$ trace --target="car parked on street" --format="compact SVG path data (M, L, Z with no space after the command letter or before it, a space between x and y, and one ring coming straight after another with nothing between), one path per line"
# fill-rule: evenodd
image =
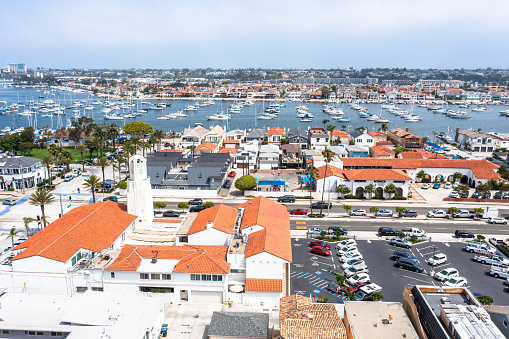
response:
M432 186L428 183L425 183L420 187L423 189L428 189Z
M467 279L463 277L459 277L459 276L457 277L452 277L448 279L443 282L443 286L454 287L463 287L467 285Z
M12 198L8 198L4 200L3 200L2 204L5 205L16 205L16 200Z
M328 230L328 233L334 234L345 235L349 232L347 229L337 226L330 226Z
M295 209L294 209L290 211L290 215L307 215L308 211L307 209L299 208Z
M175 211L171 210L167 210L169 211L164 211L163 213L163 217L180 217L180 212Z
M401 231L399 231L389 227L380 227L378 230L378 234L381 236L394 236L398 233Z
M451 216L451 215L447 213L443 210L439 209L435 209L437 210L429 211L426 216L429 218L447 218Z
M355 209L349 212L350 217L351 216L366 216L367 214L366 210L364 209Z
M459 273L457 269L453 268L446 268L435 274L434 277L435 279L443 282L450 278L459 276Z
M196 205L198 206L193 206L188 210L191 212L199 212L205 209L206 208L202 205Z
M375 213L375 216L382 217L391 217L393 216L393 212L392 210L384 209Z
M230 171L228 174L229 177L235 177L236 173L235 171Z
M399 212L399 217L417 217L418 215L416 211L414 210L404 210L406 211Z
M327 209L332 208L332 203L325 202L323 201L318 201L320 202L316 202L311 205L311 208L316 209L321 209L319 208Z
M326 256L330 256L331 254L330 249L328 249L325 247L320 246L316 246L312 248L311 251L313 253Z
M71 174L69 174L65 176L64 181L65 182L71 182L69 181L73 180L74 176Z
M447 257L445 254L441 253L437 253L432 257L427 260L426 259L426 263L432 266L435 266L446 263L447 261Z
M322 229L317 227L313 227L315 228L309 228L307 231L307 233L320 235L322 231L326 231Z
M104 198L103 197L103 201L107 201L107 200L115 202L118 202L118 198L115 196L109 196Z
M470 218L474 216L470 211L463 209L461 209L457 211L459 212L453 212L452 215L453 218Z
M294 203L296 199L294 195L286 195L279 197L277 200L277 202L289 202Z
M420 237L425 237L427 234L427 232L423 230L421 230L415 227L409 227L411 228L406 228L401 230L401 232L405 234L407 236L412 236L414 235Z
M229 180L225 180L224 185L223 183L223 188L228 189L231 187L231 181Z
M502 224L507 225L508 223L508 221L506 219L498 217L489 217L487 221L488 223L493 224Z
M395 266L399 268L401 268L418 272L422 272L425 270L424 269L420 263L416 260L415 259L399 258L396 262Z
M202 205L203 203L202 199L196 198L195 199L189 200L188 203L190 205Z
M405 239L399 237L395 237L391 239L390 244L394 246L407 248L407 249L411 248L412 244L412 243Z
M314 240L310 242L309 246L312 247L319 246L324 247L330 250L331 248L331 246L327 243L323 241L319 240Z
M475 237L474 233L464 230L456 230L455 232L455 236L458 238L473 238Z

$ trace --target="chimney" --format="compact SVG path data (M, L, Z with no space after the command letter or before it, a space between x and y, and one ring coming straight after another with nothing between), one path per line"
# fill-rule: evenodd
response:
M478 132L481 133L481 128L478 128Z
M210 221L208 221L206 225L206 229L208 230L212 229L213 225L214 224Z
M409 128L407 126L406 131L407 132L409 132Z

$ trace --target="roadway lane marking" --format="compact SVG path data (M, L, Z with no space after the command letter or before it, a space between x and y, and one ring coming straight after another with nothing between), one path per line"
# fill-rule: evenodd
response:
M303 225L301 224L305 225L306 223L306 221L297 221L296 224L298 225L300 224Z
M306 228L306 226L297 226L296 229L301 230L305 230Z

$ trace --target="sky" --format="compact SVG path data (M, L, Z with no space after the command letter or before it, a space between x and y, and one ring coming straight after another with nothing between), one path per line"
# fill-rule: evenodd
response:
M429 0L425 1L407 0L256 0L160 0L135 1L97 0L74 1L32 0L1 0L0 5L0 67L9 62L23 62L30 68L189 68L339 68L352 67L463 68L508 68L509 0Z

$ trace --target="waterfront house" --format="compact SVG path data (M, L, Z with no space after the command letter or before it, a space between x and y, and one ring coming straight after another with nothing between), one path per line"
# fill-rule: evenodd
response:
M286 134L285 130L281 128L277 127L272 127L268 129L267 133L268 143L271 144L281 144L281 139L285 138Z
M348 153L348 157L351 158L368 158L369 154L369 148L356 145L345 145L346 149Z
M286 144L281 147L282 151L281 162L281 168L294 168L301 167L302 161L302 151L299 144Z
M310 144L310 148L314 148L318 150L323 150L330 145L329 140L329 135L327 131L326 132L324 128L318 127L313 127L315 128L310 127L308 130L309 140Z
M420 148L423 146L423 142L422 138L410 132L408 127L404 130L399 128L397 128L386 132L387 136L387 140L391 141L396 147L413 148Z
M181 140L181 146L185 148L191 146L196 146L202 143L205 135L208 131L208 130L201 126L197 126L193 128L192 129L188 128L185 129L182 135Z
M258 155L258 169L279 169L279 164L280 150L279 145L275 144L271 144L267 145L261 145Z
M0 159L0 188L5 190L9 188L22 189L23 187L27 189L34 187L48 177L46 169L42 164L41 160L24 156L2 156Z
M248 132L246 137L246 141L256 141L260 144L264 141L266 141L266 133L262 130L258 128L256 128Z
M395 152L391 149L389 147L383 146L374 146L369 148L369 156L372 158L394 158L395 156Z
M367 131L363 130L357 130L350 133L352 139L357 146L368 148L374 146L375 144L375 140Z
M307 132L299 128L293 128L295 129L290 129L288 132L287 142L290 144L295 144L299 145L302 150L306 149L308 148L309 140L309 136Z
M468 149L474 152L483 153L491 153L495 150L496 146L495 138L490 134L481 132L481 129L476 130L470 129L466 129L462 130L456 129L455 141L459 144L465 149Z
M351 140L351 136L345 131L339 130L333 130L332 135L332 137L331 141L333 142L337 141L340 143L338 144L348 145L350 140Z

